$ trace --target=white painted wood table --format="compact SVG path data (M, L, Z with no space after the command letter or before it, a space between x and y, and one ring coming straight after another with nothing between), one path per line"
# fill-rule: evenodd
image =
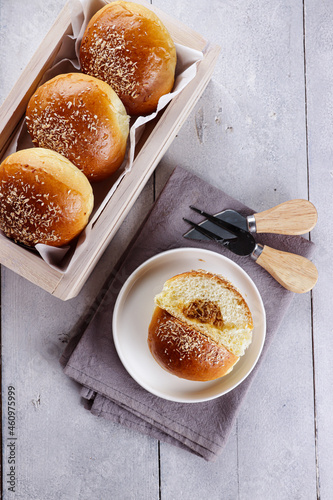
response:
M77 499L112 500L134 499L163 500L240 499L244 500L333 499L333 454L332 327L333 323L332 212L333 188L333 1L324 0L153 0L154 4L200 33L207 39L221 46L221 54L211 81L82 290L76 298L63 302L5 268L1 270L3 433L3 498L47 500ZM313 292L295 297L243 405L225 449L216 462L209 463L187 452L94 417L81 406L78 387L64 375L58 361L70 335L76 332L86 311L98 296L100 288L176 165L185 167L258 211L293 198L310 199L317 208L320 221L310 235L317 247L314 260L319 270L319 280ZM0 93L3 101L63 7L65 0L0 0ZM7 405L9 386L15 386L17 431L15 494L8 489L8 442Z

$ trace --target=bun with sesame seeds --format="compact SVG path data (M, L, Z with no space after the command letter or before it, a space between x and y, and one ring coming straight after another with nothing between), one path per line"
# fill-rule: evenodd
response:
M142 5L131 2L117 1L108 4L97 12L91 19L84 33L80 49L80 55L81 71L101 79L111 85L124 104L127 111L130 115L143 115L155 111L160 97L172 90L174 82L176 62L176 51L174 43L168 31L156 14Z
M123 105L119 98L109 85L99 79L80 73L69 73L56 76L39 87L29 101L26 113L27 127L33 142L36 146L50 149L63 155L84 173L90 181L99 181L112 175L120 166L124 160L129 130L129 118Z
M66 244L73 240L86 226L94 203L92 188L86 176L66 158L56 152L41 148L31 148L16 152L7 157L0 165L0 228L6 236L18 242L30 247L34 246L39 243L58 247Z
M155 308L148 331L148 346L155 360L167 371L181 378L198 381L207 381L219 378L229 373L250 344L252 340L253 320L248 305L240 293L229 281L222 277L202 270L197 270L180 274L168 280L164 285L162 292L155 297Z
M148 344L151 352L156 361L167 371L181 378L197 381L207 381L219 378L227 374L233 367L239 358L227 350L223 345L219 345L210 340L194 328L185 323L180 321L166 311L156 307L149 328Z

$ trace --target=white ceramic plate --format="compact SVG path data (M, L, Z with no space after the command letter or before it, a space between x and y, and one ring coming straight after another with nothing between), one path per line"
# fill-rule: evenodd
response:
M251 372L259 357L265 340L266 326L265 310L259 292L251 279L239 266L229 259L215 252L196 248L180 248L161 253L148 260L135 270L123 286L116 301L113 318L113 333L115 345L119 356L124 366L133 379L149 392L162 398L173 401L191 403L213 399L227 393L241 383ZM159 366L150 353L147 342L148 328L154 308L154 296L161 291L166 280L179 273L198 269L203 269L217 274L221 274L237 287L247 302L252 313L254 325L253 340L246 352L240 359L230 374L214 381L206 382L197 382L181 379L167 372Z

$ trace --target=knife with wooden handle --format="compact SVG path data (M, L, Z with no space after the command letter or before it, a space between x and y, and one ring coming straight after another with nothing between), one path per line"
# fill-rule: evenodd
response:
M274 249L266 245L258 244L250 232L218 218L192 206L190 208L206 217L210 222L226 231L228 236L223 236L189 220L184 218L197 232L206 238L220 243L226 248L237 255L242 256L250 256L276 280L285 288L296 293L304 293L310 291L316 284L318 277L318 272L316 266L308 259L302 256L295 254ZM187 238L192 238L190 232L183 235Z
M246 216L232 209L226 209L214 215L222 221L228 222L253 234L258 233L269 233L291 235L299 235L304 234L312 230L317 221L317 211L313 204L307 200L299 199L295 199L280 204L265 211ZM187 237L198 240L203 239L201 234L195 229L191 229L187 234ZM209 220L205 220L199 225L209 230L213 229L212 224ZM219 228L219 235L227 237L227 233L223 228Z

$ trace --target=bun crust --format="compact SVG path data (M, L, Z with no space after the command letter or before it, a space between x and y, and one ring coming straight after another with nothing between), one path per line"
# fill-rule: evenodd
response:
M156 307L149 327L148 336L148 342L149 348L153 356L160 366L172 374L185 379L197 381L205 381L214 380L227 374L232 368L239 358L228 351L225 347L217 345L199 332L178 320L162 309Z
M156 307L148 331L148 343L150 351L157 362L167 371L182 378L199 381L209 381L223 376L230 372L237 361L245 352L252 340L253 321L249 307L240 293L229 281L222 277L202 270L179 274L166 281L161 292L155 298Z
M143 6L131 2L115 1L100 9L92 18L87 27L82 40L80 51L81 70L106 82L114 89L124 104L127 111L130 115L146 114L154 111L161 96L171 91L174 81L176 62L176 51L174 43L168 31L158 17L150 10Z
M57 153L43 148L33 148L19 151L7 157L0 165L0 228L8 237L28 246L33 246L39 243L55 246L60 246L68 243L80 233L86 225L93 207L93 194L91 186L86 176L68 160Z
M33 142L36 146L50 149L59 153L67 158L87 176L90 181L99 181L108 177L116 171L122 163L125 155L129 128L129 118L123 105L119 98L109 85L96 78L79 73L60 74L40 86L30 99L26 113L27 127Z

